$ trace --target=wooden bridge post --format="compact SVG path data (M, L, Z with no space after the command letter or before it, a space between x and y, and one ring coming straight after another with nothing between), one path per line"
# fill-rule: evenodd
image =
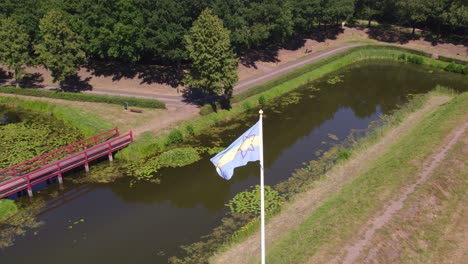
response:
M29 178L29 174L26 178L27 178L27 189L28 195L29 197L33 197L33 195L31 183Z
M108 157L110 162L114 161L113 160L113 156L111 142L109 142L108 145Z
M87 151L86 149L84 153L85 157L85 161L84 166L86 172L89 172L89 168L88 157Z

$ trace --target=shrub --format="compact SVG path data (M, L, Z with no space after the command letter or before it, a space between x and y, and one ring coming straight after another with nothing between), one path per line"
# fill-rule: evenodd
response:
M203 116L206 115L210 114L215 112L211 104L206 104L202 106L199 111L199 114Z
M402 61L406 61L407 59L407 58L406 54L402 53L404 54L400 54L398 57L398 59Z
M181 131L177 129L176 129L172 131L171 131L168 136L166 143L166 147L167 146L180 143L183 142L183 135Z
M408 62L415 64L423 64L423 60L424 61L422 57L418 56L408 56L407 59Z
M337 156L337 160L340 161L349 159L351 155L351 151L347 149L342 149L338 152Z
M264 95L262 95L258 98L258 102L261 107L264 107L266 104L266 100Z
M457 73L464 74L468 74L468 65L463 66L465 65L458 64L451 62L453 63L448 64L444 69L445 71Z
M189 135L193 136L195 135L195 131L193 125L190 124L186 126L186 130Z

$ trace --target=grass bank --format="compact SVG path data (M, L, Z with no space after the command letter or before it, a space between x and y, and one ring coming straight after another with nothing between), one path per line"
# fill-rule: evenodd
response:
M21 95L37 97L41 97L59 99L73 101L91 102L113 104L121 105L123 107L126 103L130 107L155 108L164 109L166 108L164 103L158 100L154 99L150 99L131 97L118 96L106 95L100 95L84 93L77 93L57 91L41 89L31 89L11 87L0 87L0 93L14 94Z
M273 243L268 252L268 262L281 263L303 263L320 252L320 255L329 257L336 253L336 248L355 236L361 225L380 210L385 201L392 200L408 182L414 182L420 169L418 165L427 159L434 150L434 146L440 145L448 134L465 120L468 109L468 93L463 93L453 99L448 103L439 107L436 111L428 115L420 122L416 124L407 134L402 136L397 143L389 147L387 151L381 156L369 163L363 173L346 185L337 193L330 197L308 216L306 220L294 230Z
M435 92L431 92L430 95L415 95L408 103L392 114L387 116L383 116L381 121L371 124L364 137L359 139L351 136L341 144L332 148L326 152L317 160L312 160L302 168L297 169L286 181L283 181L272 187L273 191L279 193L278 197L283 197L290 201L294 201L297 194L307 191L322 181L325 177L326 173L333 169L337 164L339 165L356 155L363 149L375 144L388 130L392 129L398 125L410 114L418 110L423 106L430 96L438 94L444 94L452 95L452 91L439 87ZM195 263L209 258L216 252L216 256L223 256L225 251L237 246L248 238L251 244L250 236L259 230L259 218L246 215L237 215L236 212L231 212L224 217L221 225L217 227L201 241L182 247L187 254L183 259L175 257L171 258L171 263ZM267 220L276 215L277 210L267 213ZM226 258L220 263L230 263L229 260L232 254ZM234 262L244 263L245 260L236 259ZM278 204L283 199L277 199L272 202ZM238 194L242 196L249 191L245 191ZM242 204L241 208L250 207ZM295 209L292 213L293 214L298 213ZM213 262L219 261L217 257ZM241 250L235 252L240 253Z
M157 136L149 132L145 134L137 141L122 151L118 153L117 157L129 160L136 160L146 158L173 147L173 143L180 144L194 136L201 134L205 130L221 122L234 118L247 111L251 111L257 108L263 104L266 104L274 99L301 87L319 78L359 61L378 59L385 59L397 61L404 63L414 63L428 66L438 69L444 70L449 64L448 62L438 61L430 58L428 54L420 51L408 50L399 47L383 46L374 46L370 46L356 47L324 59L312 64L307 65L240 94L233 98L233 104L231 110L220 110L217 112L193 118L187 121L182 121L170 132L161 134ZM182 134L181 140L175 141L171 140L171 133Z
M9 199L1 199L0 202L0 226L4 220L13 215L18 211L17 206L16 206L14 201Z
M0 97L0 104L15 107L19 107L30 110L53 115L57 119L63 122L66 126L77 129L86 137L88 137L109 129L113 127L111 123L96 117L96 116L89 113L84 114L83 112L75 108L60 106L56 106L50 103L39 101L32 101L9 97Z

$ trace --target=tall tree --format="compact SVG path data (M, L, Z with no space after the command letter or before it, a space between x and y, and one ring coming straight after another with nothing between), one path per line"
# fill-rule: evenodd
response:
M29 37L25 28L17 23L14 19L10 18L0 19L0 61L5 64L9 69L14 71L14 77L16 82L16 86L19 87L19 82L23 77L25 72L24 70L26 65L30 63L31 61L29 53L29 43L30 45Z
M74 74L81 64L84 63L86 58L85 53L82 49L82 39L74 32L70 28L64 13L61 11L51 10L41 19L39 24L40 32L42 35L41 42L35 46L35 52L37 53L39 62L46 68L50 70L54 81L61 81L65 80L65 77Z
M356 12L359 17L367 20L368 22L368 27L372 26L371 25L372 20L375 20L382 12L384 7L385 1L386 0L358 0L356 3Z
M416 26L420 23L425 22L429 13L429 6L426 0L398 0L396 5L398 10L398 16L401 22L408 24L412 27L412 33L414 36Z
M205 9L194 23L188 34L185 37L188 56L192 60L192 65L190 71L186 76L184 82L192 89L198 89L219 94L223 93L229 97L232 95L232 90L238 79L237 72L237 60L232 50L230 42L230 32L224 28L222 21L212 13L211 9Z

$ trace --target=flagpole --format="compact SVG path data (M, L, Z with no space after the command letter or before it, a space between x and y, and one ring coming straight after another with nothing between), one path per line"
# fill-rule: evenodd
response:
M263 147L263 124L262 120L263 114L263 112L260 108L259 115L260 113L260 118L259 122L260 122L259 130L261 136L260 139L260 179L261 199L261 264L265 264L265 222L264 189L264 168Z

